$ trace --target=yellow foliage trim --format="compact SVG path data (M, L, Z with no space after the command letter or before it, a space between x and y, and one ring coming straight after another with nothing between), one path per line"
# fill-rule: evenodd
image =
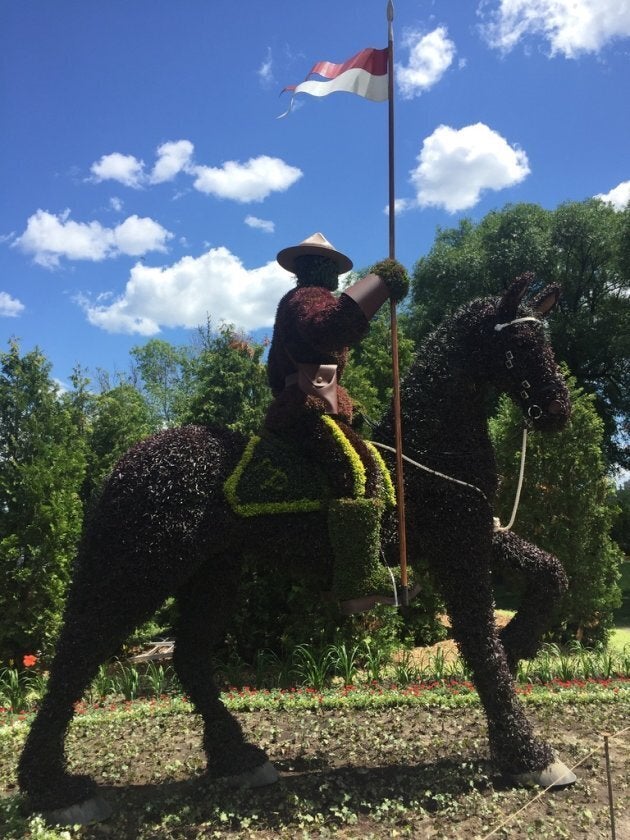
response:
M347 458L351 467L353 478L353 493L355 498L364 498L366 489L366 470L358 454L353 447L348 439L333 418L328 415L322 415L322 420L329 428L334 439L340 446Z
M282 502L241 503L237 490L243 474L253 457L256 447L262 439L254 434L247 443L240 461L236 468L224 483L224 491L227 501L234 512L245 517L265 514L310 512L320 510L323 505L323 500L306 499ZM321 420L329 429L335 441L340 447L350 465L353 478L353 497L359 499L365 497L367 479L365 467L359 455L335 420L328 415L322 415ZM389 505L396 506L396 494L388 468L379 451L370 442L365 441L382 475L383 483L384 502Z
M375 446L369 441L364 441L366 445L373 457L381 473L384 485L383 489L384 493L384 500L387 505L396 506L397 502L395 487L392 481L390 472L381 454Z
M239 500L237 489L244 472L252 459L256 447L261 440L259 436L253 435L247 443L240 461L236 468L224 483L224 491L227 501L234 512L245 517L249 517L264 514L297 513L316 511L321 509L323 503L319 500L311 500L307 499L283 502L251 503L243 503Z

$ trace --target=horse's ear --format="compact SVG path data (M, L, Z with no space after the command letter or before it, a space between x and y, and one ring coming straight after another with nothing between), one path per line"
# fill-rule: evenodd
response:
M497 308L497 313L499 317L506 321L515 317L520 303L524 296L526 291L534 276L530 271L518 276L505 291L501 299Z
M542 317L546 316L556 307L561 295L560 287L556 284L551 284L543 289L531 302L531 307L535 313Z

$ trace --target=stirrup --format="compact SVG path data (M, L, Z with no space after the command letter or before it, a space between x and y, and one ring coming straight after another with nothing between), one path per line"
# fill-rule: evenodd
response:
M378 605L384 605L396 607L401 606L401 602L395 597L387 595L376 594L374 595L368 595L342 601L339 602L339 608L342 615L349 615L361 613L369 610ZM419 593L421 588L419 584L415 584L408 592L408 600L410 601L416 597Z

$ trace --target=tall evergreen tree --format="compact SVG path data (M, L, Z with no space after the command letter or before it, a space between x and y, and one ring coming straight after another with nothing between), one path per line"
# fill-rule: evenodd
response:
M109 473L116 462L132 445L156 431L156 417L142 394L132 384L122 384L95 397L87 439L88 449L86 478L84 486L84 496L87 502L100 487L104 479Z
M202 347L191 368L192 393L184 420L188 422L220 425L246 434L258 431L261 427L271 394L267 381L266 369L261 360L264 350L264 345L254 343L236 332L233 325L223 324L216 333L211 331L209 326L205 331L201 331Z
M613 621L613 611L620 603L619 568L624 555L610 537L615 514L614 496L602 452L603 425L594 407L594 397L577 386L575 378L569 377L568 382L572 400L572 416L566 429L552 435L529 434L525 478L515 528L518 534L558 557L567 572L570 584L557 615L556 634L557 639L578 638L585 644L606 643ZM502 398L498 414L490 424L500 472L503 476L499 499L499 508L503 521L508 521L516 489L521 445L522 415L509 399Z
M0 354L0 660L12 659L19 663L24 653L49 653L60 625L65 590L82 522L82 508L79 493L85 470L85 452L83 442L69 410L60 399L55 385L50 378L50 365L38 349L22 355L18 343L12 340L8 351Z

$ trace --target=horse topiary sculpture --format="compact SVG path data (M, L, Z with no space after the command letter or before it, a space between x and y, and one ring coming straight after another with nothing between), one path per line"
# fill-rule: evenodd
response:
M277 774L262 749L246 741L237 720L225 709L213 680L211 652L221 641L227 619L236 602L243 555L255 551L265 565L271 557L281 558L283 568L316 571L324 590L331 576L325 511L238 517L226 502L224 485L239 463L246 441L228 430L189 426L162 432L133 447L115 466L86 524L68 597L64 623L51 669L47 694L32 725L19 765L19 782L33 808L52 812L59 821L80 822L106 815L92 778L67 773L63 742L75 707L103 661L112 655L133 629L148 618L168 596L175 594L180 608L173 662L183 686L204 722L204 743L209 774L252 786L276 781ZM556 559L512 534L493 531L493 501L497 485L495 460L487 431L488 388L508 393L521 407L533 426L544 431L562 427L570 413L569 397L540 320L557 302L557 288L546 288L527 308L520 303L532 278L523 275L501 297L478 300L460 309L425 341L402 387L403 453L456 481L410 467L405 476L409 557L427 560L451 617L453 635L471 672L487 717L491 755L498 769L517 781L564 785L575 779L553 755L550 745L536 737L514 690L513 677L519 659L535 654L555 602L566 586L565 574ZM500 634L494 625L491 567L498 562L519 568L528 580L523 605ZM393 443L391 413L376 430L375 441ZM384 522L383 547L395 555L396 531Z

